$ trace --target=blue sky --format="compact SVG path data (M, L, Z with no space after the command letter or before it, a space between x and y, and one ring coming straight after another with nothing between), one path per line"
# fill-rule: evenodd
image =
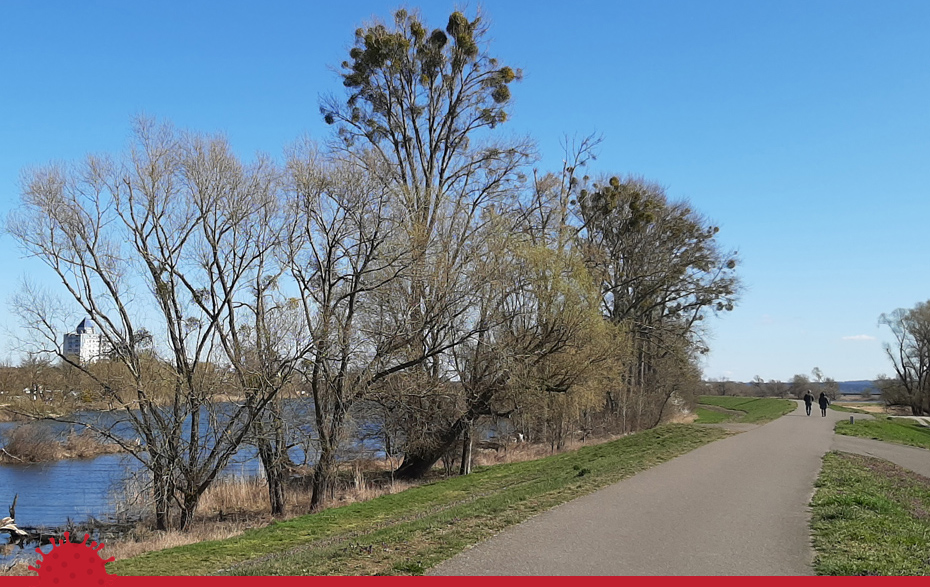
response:
M533 137L539 145L541 170L560 167L562 137L598 133L605 138L591 173L638 174L666 186L672 198L685 198L721 227L720 243L740 251L746 290L736 310L714 321L706 377L786 379L817 367L838 380L871 378L892 371L880 344L889 336L876 326L879 314L930 299L930 246L925 235L930 206L930 3L923 1L670 1L541 3L521 0L488 0L481 5L491 24L491 54L524 71L525 79L513 88L512 118L502 131ZM243 157L259 151L275 155L302 133L323 140L329 131L318 115L318 97L343 89L333 69L345 58L356 28L374 17L388 18L398 3L377 1L323 2L93 2L1 0L0 17L0 214L6 215L18 199L20 169L50 161L74 160L89 152L114 152L125 146L131 117L142 112L197 131L223 131ZM22 257L10 237L0 237L0 302L10 298L24 275L44 281L43 266ZM442 26L455 4L448 2L415 3L430 26ZM13 319L0 312L0 356L16 357ZM457 5L474 13L475 3Z

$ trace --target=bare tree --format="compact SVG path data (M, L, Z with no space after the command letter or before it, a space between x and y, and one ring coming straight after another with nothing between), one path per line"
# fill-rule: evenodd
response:
M311 508L322 508L332 487L340 444L345 440L346 421L353 406L368 397L373 388L394 374L405 372L448 348L414 348L410 341L419 334L409 317L410 310L397 302L402 280L413 263L410 243L404 240L403 212L396 189L370 173L379 164L369 161L364 168L353 161L341 161L324 158L313 145L305 141L292 150L288 159L287 191L292 220L287 235L286 261L289 274L294 278L303 325L313 346L302 368L302 376L311 393L318 454L314 470Z
M795 374L789 387L788 391L797 399L801 399L806 392L812 390L812 384L810 378L804 374Z
M890 405L904 405L910 408L914 415L930 415L930 301L919 303L911 309L898 309L890 314L882 314L879 319L879 324L888 326L894 337L894 343L885 343L885 350L894 367L896 376L894 385L882 384L882 398Z
M27 253L41 260L54 271L76 306L94 321L110 347L108 376L64 353L52 317L20 303L24 321L45 336L46 350L89 375L97 384L99 393L118 409L133 432L124 435L122 427L98 427L98 431L121 445L147 467L152 474L156 523L161 530L169 527L172 504L180 510L179 527L188 528L200 496L233 456L255 419L274 396L275 386L241 389L231 368L241 363L240 324L255 322L255 313L260 311L253 285L262 279L263 263L275 241L261 224L273 214L274 170L268 161L260 160L248 167L239 162L223 139L179 133L170 127L142 119L135 123L132 147L119 158L91 156L78 165L50 165L26 173L20 208L8 217L7 228Z

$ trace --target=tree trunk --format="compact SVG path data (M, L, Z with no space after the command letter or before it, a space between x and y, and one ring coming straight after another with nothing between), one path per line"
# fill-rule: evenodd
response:
M265 473L268 490L270 510L273 516L285 516L286 504L286 489L288 464L290 464L280 411L276 403L269 406L266 414L262 416L262 420L256 423L256 444L261 462Z
M460 469L460 475L466 475L470 474L472 466L473 436L473 424L470 423L464 427L463 434L463 440L462 455Z
M167 531L170 527L170 502L173 492L173 488L168 471L157 461L161 460L157 457L152 467L153 479L153 495L155 511L156 530Z
M182 531L188 531L193 520L194 515L200 495L198 494L189 494L184 496L180 513L179 530Z
M313 512L318 511L322 508L326 501L332 490L335 462L335 452L334 448L324 443L317 463L314 469L312 481L312 492L310 508Z
M282 448L280 444L271 442L266 438L260 438L257 443L259 455L265 474L268 487L269 503L272 516L285 516L286 504L286 483L287 479L286 464L286 455L279 454Z
M421 478L432 469L435 464L450 448L459 438L466 425L464 418L459 418L453 425L437 437L437 441L430 446L414 452L407 452L402 463L395 472L395 478L408 480Z

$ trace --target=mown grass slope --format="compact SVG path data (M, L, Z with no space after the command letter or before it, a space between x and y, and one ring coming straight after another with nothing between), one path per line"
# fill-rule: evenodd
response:
M797 405L794 401L774 398L757 398L726 396L700 396L698 403L701 404L744 413L745 414L730 420L741 423L751 423L762 424L782 416L796 409ZM709 421L700 419L700 411L698 423L714 423L713 419Z
M922 426L913 420L897 418L890 418L886 416L876 416L874 420L856 420L852 425L847 421L838 422L835 429L835 433L865 438L930 449L930 428Z

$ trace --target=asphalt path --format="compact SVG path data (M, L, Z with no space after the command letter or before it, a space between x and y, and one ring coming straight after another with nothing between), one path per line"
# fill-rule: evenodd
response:
M901 445L863 438L841 435L836 435L831 450L860 454L886 460L913 471L923 476L930 478L930 451L920 448Z
M801 403L795 411L772 422L707 445L589 495L560 506L513 527L431 569L433 575L813 575L809 505L824 454L835 447L834 423L850 416L830 409L824 418L815 404L811 417L807 416Z

